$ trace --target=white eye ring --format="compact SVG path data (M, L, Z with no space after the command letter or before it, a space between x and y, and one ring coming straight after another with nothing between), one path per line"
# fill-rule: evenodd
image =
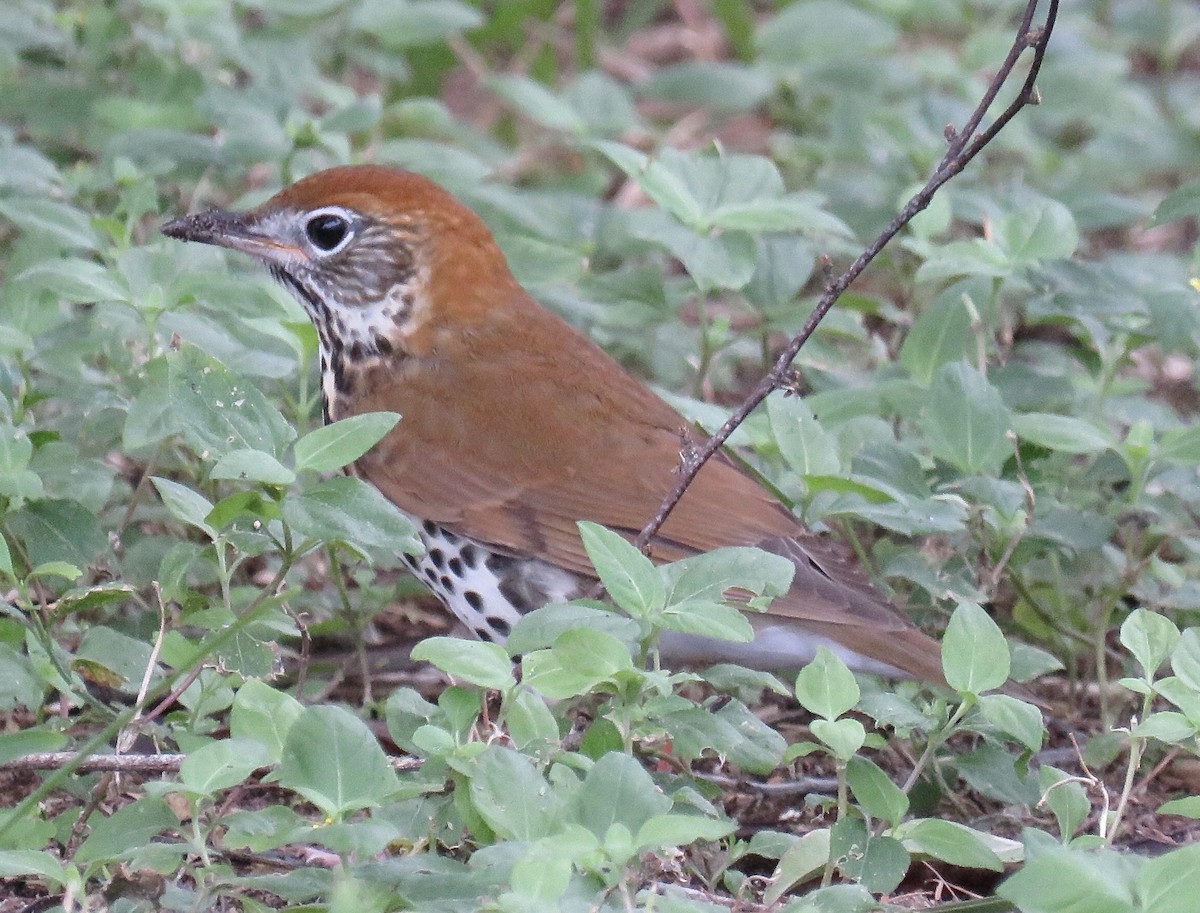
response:
M346 246L354 237L353 220L350 213L339 207L326 207L308 213L303 228L305 237L311 246L320 254L324 256L335 254Z

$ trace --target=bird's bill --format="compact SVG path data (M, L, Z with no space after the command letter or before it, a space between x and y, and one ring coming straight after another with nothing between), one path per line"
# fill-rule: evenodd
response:
M244 213L212 210L175 219L162 226L161 230L165 235L179 240L196 242L218 246L246 253L268 262L284 263L301 256L301 252L292 245L284 243L263 233Z

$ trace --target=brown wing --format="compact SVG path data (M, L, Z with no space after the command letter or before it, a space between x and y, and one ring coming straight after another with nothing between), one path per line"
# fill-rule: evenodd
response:
M427 354L388 372L376 371L358 379L365 394L356 401L357 412L398 406L403 418L385 448L378 448L359 462L359 470L401 509L513 554L536 556L585 576L593 574L575 526L578 519L592 520L633 537L652 516L675 479L686 420L577 331L529 300L506 310L503 324L441 343L468 347L445 358L435 336ZM858 568L805 530L770 492L723 455L705 465L651 547L655 560L668 561L724 546L758 545L791 558L798 569L792 590L772 604L771 615L796 619L802 627L927 679L941 680L937 646L881 597Z

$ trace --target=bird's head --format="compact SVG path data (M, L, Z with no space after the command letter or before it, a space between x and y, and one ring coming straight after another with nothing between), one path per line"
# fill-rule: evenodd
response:
M225 247L255 256L298 299L316 324L324 350L348 356L385 354L435 316L442 300L464 302L463 290L481 282L505 282L510 275L502 253L481 219L432 181L404 170L382 166L362 165L332 168L299 180L255 208L244 212L207 211L169 221L161 230L170 237Z

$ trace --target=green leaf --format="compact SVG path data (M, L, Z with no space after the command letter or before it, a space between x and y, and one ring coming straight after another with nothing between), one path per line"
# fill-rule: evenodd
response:
M58 500L43 500L28 504L8 518L9 528L24 541L26 555L30 563L36 567L51 563L68 564L82 569L91 565L108 546L108 540L96 516L76 501L62 499Z
M25 270L12 279L13 285L28 285L40 291L51 293L63 301L72 304L86 304L111 301L125 301L129 299L129 291L116 279L111 271L96 263L73 258L41 262Z
M598 630L573 628L566 631L556 639L551 650L564 668L574 670L597 681L609 678L619 672L634 668L629 648L625 643L612 636Z
M1176 676L1194 691L1200 692L1200 628L1190 627L1183 631L1171 655L1171 667Z
M1079 234L1073 217L1067 207L1055 200L1043 199L1010 210L1001 217L996 226L997 241L1017 266L1071 257L1079 243Z
M43 851L10 849L0 851L0 878L18 878L31 875L44 879L51 885L64 885L69 879L67 867L51 853Z
M1134 913L1133 882L1134 861L1109 850L1092 851L1079 849L1063 849L1037 856L998 887L997 894L1011 902L1025 913Z
M573 799L577 820L599 839L603 839L612 825L620 823L634 834L654 816L663 815L671 809L672 802L656 785L643 766L631 756L621 753L610 753L600 758L588 773Z
M860 756L855 756L849 759L846 772L847 782L856 800L866 813L893 826L897 825L908 811L909 805L908 797L888 776L883 770L871 761Z
M860 691L857 681L843 661L823 645L818 647L814 660L802 668L796 677L796 696L801 705L811 712L829 720L835 719L850 710L858 703Z
M870 835L861 819L847 817L837 822L830 831L830 855L844 875L862 882L863 886L872 892L887 893L893 891L907 872L910 862L909 854L900 842L890 837Z
M233 738L211 742L190 751L181 766L179 775L181 784L195 795L211 797L244 781L255 770L271 763L271 758L262 743L254 740Z
M497 74L489 77L485 84L491 90L514 106L529 118L545 127L581 136L587 132L587 122L564 98L560 93L553 92L545 86L529 77L517 74Z
M1025 413L1012 416L1012 427L1019 437L1048 449L1071 454L1099 453L1116 446L1116 438L1107 429L1099 428L1090 421L1076 417L1043 413Z
M1144 609L1136 609L1126 618L1120 628L1120 643L1130 651L1141 666L1146 679L1152 679L1159 669L1172 653L1180 639L1180 631L1169 619L1157 613Z
M558 748L560 736L559 728L554 716L541 697L529 690L521 690L515 694L505 708L505 719L509 733L516 748L525 754L535 754L540 751Z
M741 610L724 604L701 599L694 599L672 604L665 608L659 619L663 627L690 635L741 643L751 643L754 638L754 630L749 620Z
M709 553L688 558L663 566L662 570L668 590L667 606L678 605L694 600L704 602L720 602L730 590L740 589L762 596L776 596L788 592L796 568L789 559L755 548L723 548Z
M120 809L108 817L93 815L89 822L91 831L75 855L75 862L80 863L115 861L129 853L144 849L158 834L178 828L179 820L163 800L151 797L136 800Z
M295 474L267 452L255 450L233 450L227 452L217 460L210 471L210 478L216 480L223 479L258 482L282 486L290 485L295 479Z
M643 617L662 608L665 601L666 591L661 575L654 563L620 535L594 523L580 521L578 525L584 547L606 590L615 603L635 617Z
M85 250L95 250L98 246L96 233L87 214L76 207L45 197L15 196L0 199L0 213L23 232L31 232L47 236L64 247Z
M967 474L994 473L1011 450L1005 434L1009 426L1009 414L998 392L983 375L965 363L956 362L945 365L938 371L931 388L922 422L931 449L935 455Z
M489 744L481 754L470 762L469 794L476 813L502 838L518 840L536 840L554 834L561 815L561 799L550 787L528 758L495 744Z
M303 712L303 705L294 698L256 679L252 679L245 682L238 690L231 709L229 723L231 736L235 739L252 739L264 746L271 761L278 762L282 756L283 748L290 728Z
M830 830L825 828L808 832L789 847L781 857L771 877L764 895L764 903L772 907L792 888L818 876L823 870L830 856Z
M1091 803L1083 786L1076 778L1064 771L1049 765L1043 765L1039 770L1039 781L1044 803L1055 816L1059 829L1061 839L1064 843L1072 838L1084 824L1091 810Z
M801 398L775 393L767 398L767 410L772 432L784 458L795 472L802 476L837 476L842 470L836 437L823 429L806 403Z
M672 849L690 844L698 840L714 841L728 836L736 829L736 822L729 820L721 820L694 815L676 814L661 814L648 819L637 831L633 839L634 846L639 850L658 848Z
M476 28L485 22L478 10L456 0L407 0L403 3L397 3L392 0L363 0L353 6L349 21L353 28L375 36L387 47L393 49L405 49L433 43L460 32Z
M393 553L421 554L422 547L410 519L375 488L359 479L350 477L337 477L311 487L298 496L287 498L283 503L283 517L296 533L323 541L343 541L361 548L382 550Z
M985 835L955 822L938 819L922 819L905 824L897 829L897 836L901 837L910 851L925 854L949 863L969 868L978 868L993 871L1003 871L1004 865L1002 861L985 842Z
M386 436L400 422L400 414L392 412L376 412L349 417L311 431L297 440L294 445L295 468L297 472L306 470L324 472L342 468L358 459Z
M978 604L961 601L952 615L943 638L943 666L948 684L959 693L978 694L1000 687L1008 678L1010 666L1009 648L1003 634L995 623Z
M952 296L948 293L938 297L933 304L920 313L906 336L900 352L900 362L914 380L926 387L931 386L938 370L945 364L961 361L968 353L972 337L972 318L960 295Z
M203 459L215 458L235 450L261 451L277 457L296 435L294 429L256 387L198 349L186 347L168 355L168 402L171 427L182 435Z
M1162 815L1169 814L1187 817L1195 819L1200 817L1200 796L1189 796L1171 800L1159 806L1155 813Z
M1032 751L1036 752L1041 749L1046 733L1041 713L1034 705L1011 696L1002 694L983 695L979 701L980 710L988 721L1005 733L1015 738Z
M492 688L507 692L516 685L512 670L512 662L504 648L497 644L450 637L431 637L417 644L411 651L411 658L416 661L427 661L452 676L485 688Z
M1162 225L1181 219L1200 215L1200 180L1187 183L1168 194L1158 206L1152 216L1150 222L1152 226Z
M1200 845L1192 844L1171 851L1160 856L1146 860L1134 881L1135 893L1140 902L1139 913L1197 913L1200 909Z
M168 511L177 519L200 530L212 539L217 537L216 531L208 524L207 519L213 508L212 503L195 491L174 481L152 476L151 480Z
M345 709L335 706L313 706L305 709L288 730L278 771L278 783L300 794L317 806L326 817L337 820L354 811L379 805L398 788L398 780L377 740L364 723Z
M866 733L862 723L853 718L831 719L818 719L811 722L809 728L813 735L826 745L837 759L847 761L861 749L866 740Z

